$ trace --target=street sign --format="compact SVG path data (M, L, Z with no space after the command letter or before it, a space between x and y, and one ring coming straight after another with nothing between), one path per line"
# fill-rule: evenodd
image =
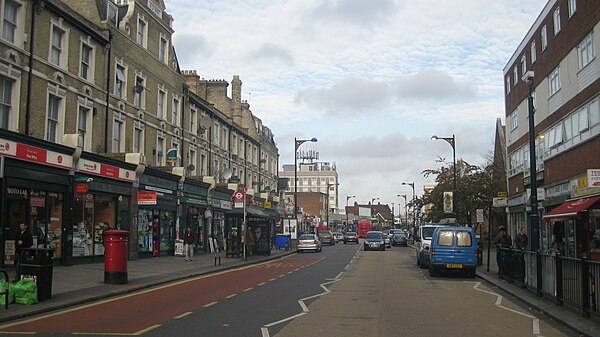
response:
M88 192L89 190L89 185L82 183L80 183L75 185L75 193L82 194L84 194Z
M240 192L235 192L233 195L233 200L236 201L240 201L244 199L244 194Z
M498 192L497 195L498 193L498 197L508 197L508 193L506 192Z
M91 180L92 178L85 176L80 176L82 177L77 177L73 180L76 182L81 183L86 183L90 182L90 178Z
M484 213L483 209L476 209L476 222L481 223L484 221Z
M506 197L499 197L497 198L493 198L493 201L492 206L495 207L507 207L508 203L508 201Z

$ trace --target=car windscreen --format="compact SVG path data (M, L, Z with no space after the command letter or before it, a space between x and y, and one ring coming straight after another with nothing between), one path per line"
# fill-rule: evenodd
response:
M349 236L355 236L358 234L355 232L348 232L344 235Z
M304 234L299 237L299 240L314 240L314 235L308 234Z
M381 233L376 233L370 232L372 233L367 233L367 234L366 238L369 239L381 239Z
M435 227L424 227L422 231L423 233L423 238L426 239L431 239L433 235L434 229L435 231Z
M403 233L394 233L394 236L397 237L405 237L407 236Z

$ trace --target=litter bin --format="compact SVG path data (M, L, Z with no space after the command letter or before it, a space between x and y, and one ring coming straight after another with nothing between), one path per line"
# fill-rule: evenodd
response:
M105 263L104 282L110 284L124 284L128 282L127 267L127 260L128 231L122 230L107 230L103 232L104 237L105 255Z
M37 284L38 292L38 301L46 300L51 298L53 271L53 261L54 249L38 248L25 248L23 251L23 259L21 265L21 279L32 279Z
M275 242L277 250L278 249L284 248L287 250L289 250L290 246L290 235L278 234L277 233Z

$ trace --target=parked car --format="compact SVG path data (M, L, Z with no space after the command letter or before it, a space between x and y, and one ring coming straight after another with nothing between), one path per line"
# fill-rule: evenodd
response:
M431 253L429 269L430 276L436 276L442 270L463 271L470 277L475 277L478 258L478 244L474 228L470 227L454 226L442 226L435 229L431 243Z
M335 245L335 238L332 232L330 231L319 231L318 236L319 240L324 244Z
M344 236L343 233L339 232L335 232L334 235L336 242L336 243L340 241L343 241Z
M384 232L384 239L385 245L387 248L391 248L391 238L387 235Z
M423 225L418 228L418 232L415 238L416 245L416 249L417 265L423 268L427 267L429 265L430 253L430 248L431 240L434 230L440 225L434 224L426 224L428 225Z
M320 241L317 236L318 235L312 234L303 234L298 238L297 251L298 253L306 251L311 251L320 252L322 249L322 245Z
M386 243L385 242L386 236L383 232L379 231L368 231L365 237L364 246L364 250L366 251L375 249L385 251L386 247Z
M405 233L403 232L395 232L392 237L392 246L403 246L407 247L408 245L408 239Z
M359 238L357 233L355 232L346 232L344 235L343 240L344 244L346 244L349 242L353 242L357 244L359 243Z

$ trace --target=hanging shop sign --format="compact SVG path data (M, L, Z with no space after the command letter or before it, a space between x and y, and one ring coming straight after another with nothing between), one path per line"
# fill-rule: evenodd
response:
M115 179L130 182L134 182L136 178L136 175L134 171L96 162L90 160L80 159L77 164L77 171L100 176L112 179Z
M178 156L178 152L177 148L173 148L169 150L168 150L166 154L166 163L169 164L173 164L177 163Z
M600 187L600 169L588 169L587 172L587 176L588 188L596 187Z
M137 195L138 205L157 205L157 192L153 191L138 191Z
M89 191L89 185L84 183L80 183L75 185L75 193L82 194L88 193Z
M72 156L35 147L3 139L0 138L0 155L15 158L21 160L43 164L57 167L70 169L73 164L73 160Z

